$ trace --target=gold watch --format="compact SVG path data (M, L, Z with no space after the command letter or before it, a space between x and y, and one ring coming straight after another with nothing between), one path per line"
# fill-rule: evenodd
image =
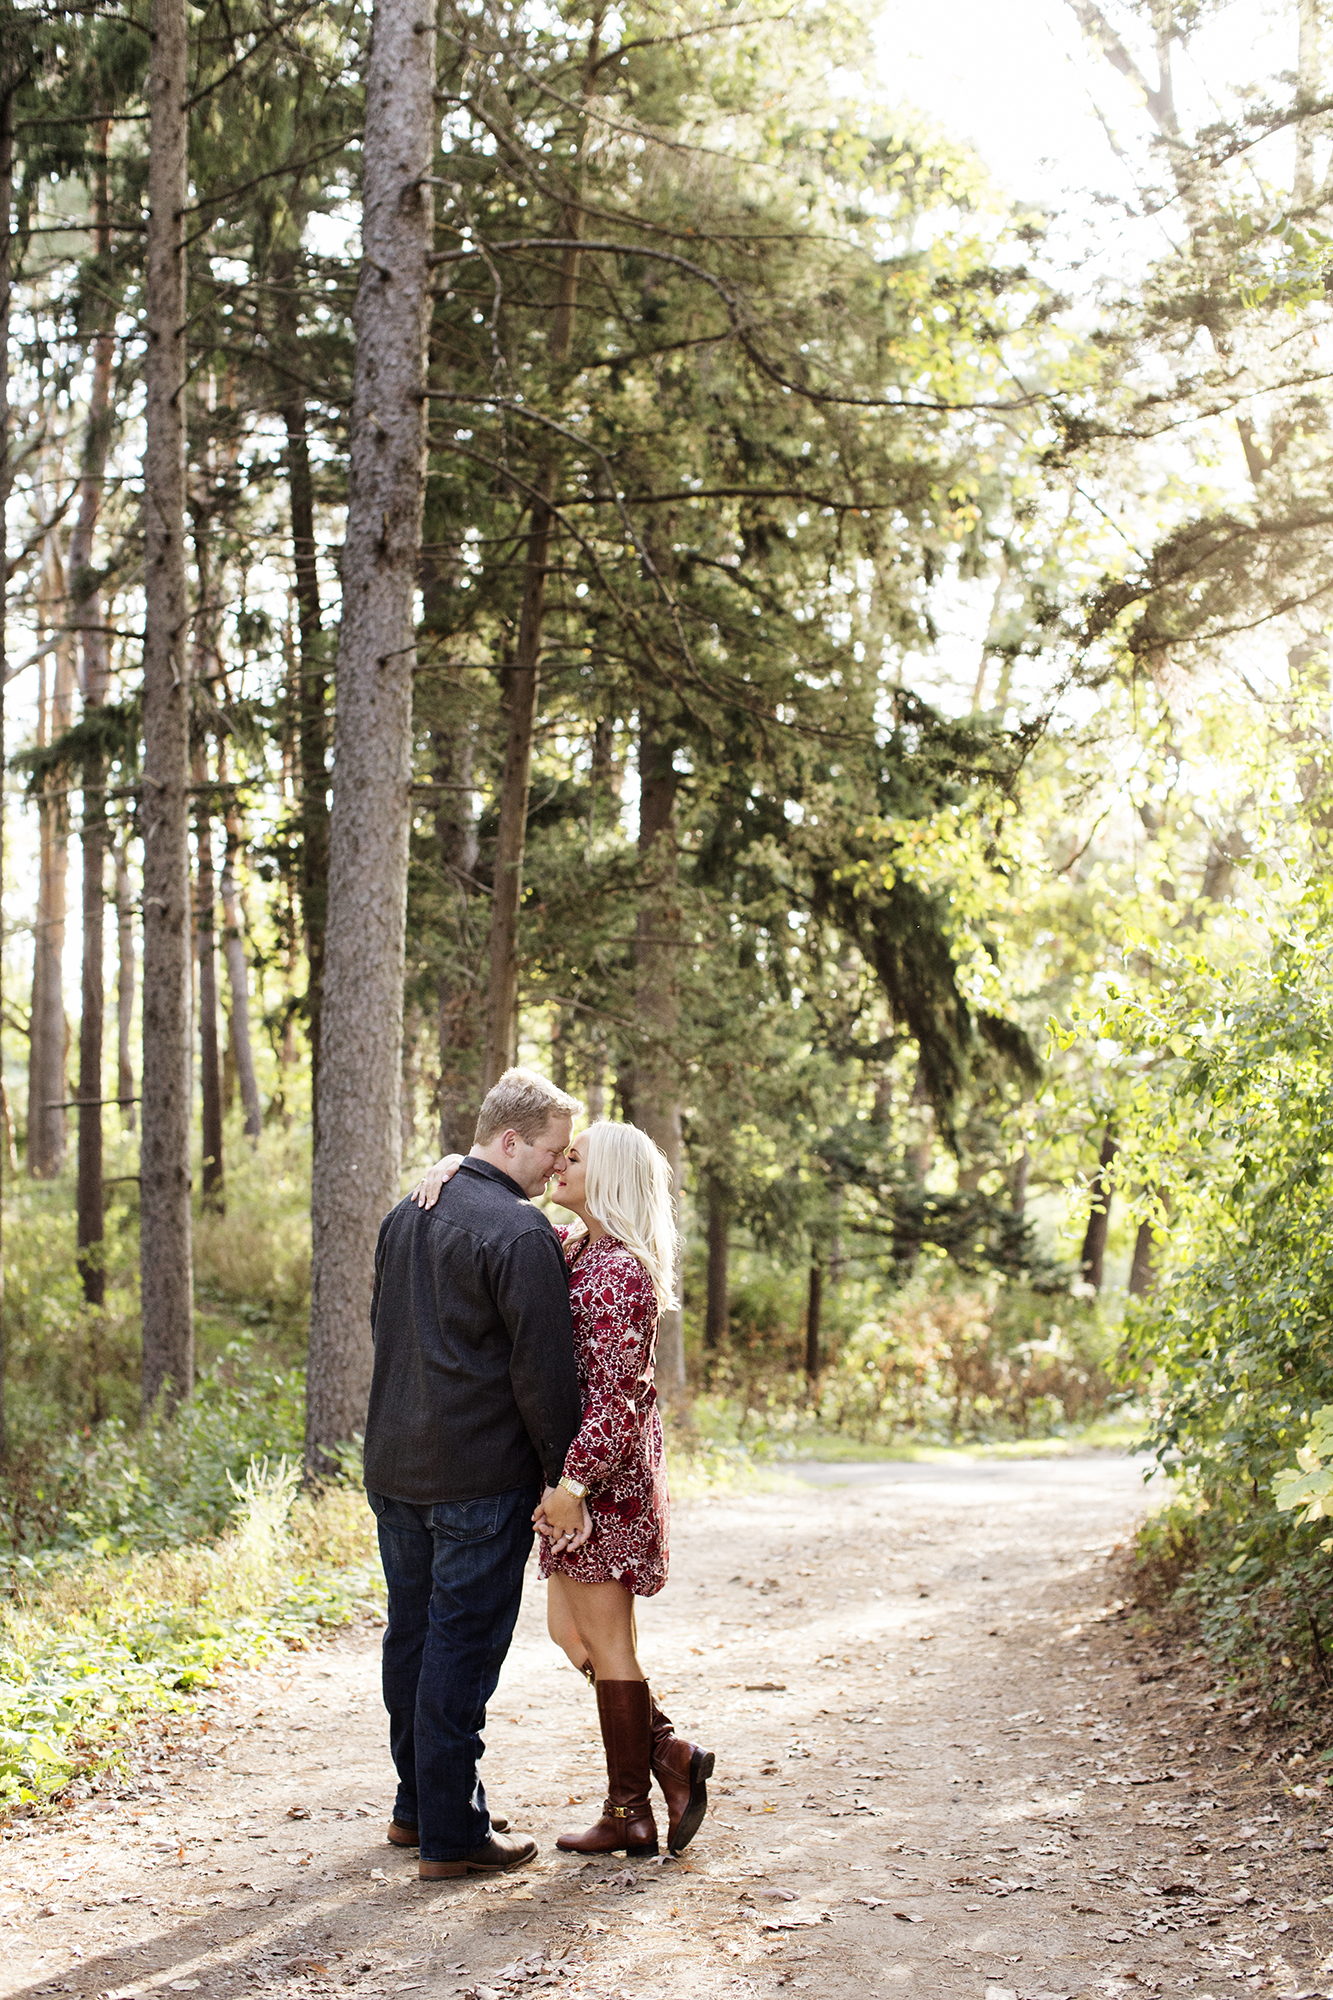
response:
M566 1475L562 1475L558 1482L558 1488L564 1490L580 1501L585 1499L589 1489L586 1485Z

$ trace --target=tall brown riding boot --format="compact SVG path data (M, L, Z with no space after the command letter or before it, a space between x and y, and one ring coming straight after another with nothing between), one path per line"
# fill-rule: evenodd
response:
M559 1836L555 1845L562 1851L589 1854L601 1854L624 1850L629 1858L650 1858L658 1853L657 1831L649 1798L651 1741L651 1700L647 1684L641 1681L601 1681L596 1686L599 1720L608 1768L608 1793L601 1818L583 1834Z
M669 1852L678 1853L694 1838L708 1810L706 1782L715 1769L715 1754L674 1735L671 1719L651 1700L651 1767L666 1800L669 1820L667 1843Z
M706 1780L714 1774L715 1754L675 1736L672 1722L651 1697L652 1774L657 1779L668 1808L669 1826L667 1845L670 1852L679 1853L695 1836L707 1812ZM596 1675L591 1660L585 1660L579 1669L590 1685L596 1687Z

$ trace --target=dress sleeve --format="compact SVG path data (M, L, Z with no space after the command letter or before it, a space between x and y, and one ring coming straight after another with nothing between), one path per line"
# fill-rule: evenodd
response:
M624 1252L580 1296L580 1309L590 1317L581 1342L585 1377L585 1402L582 1422L564 1461L565 1474L593 1489L605 1483L633 1454L639 1439L637 1400L651 1380L653 1339L659 1314L651 1282L637 1259Z

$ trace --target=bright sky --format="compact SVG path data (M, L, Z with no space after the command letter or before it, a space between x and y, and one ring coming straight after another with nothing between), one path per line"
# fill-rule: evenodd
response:
M877 33L880 90L893 102L904 98L926 110L953 134L972 143L1000 181L1018 197L1057 208L1065 188L1116 179L1113 158L1089 96L1081 35L1065 0L952 0L948 6L923 7L918 0L892 0L882 14ZM1127 94L1120 85L1114 94L1123 101Z

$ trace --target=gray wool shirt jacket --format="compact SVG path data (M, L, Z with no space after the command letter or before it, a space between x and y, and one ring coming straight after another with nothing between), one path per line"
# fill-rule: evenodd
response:
M385 1218L378 1238L371 1316L374 1362L365 1438L364 1475L369 1491L418 1505L475 1499L558 1479L582 1415L574 1358L568 1279L559 1240L545 1217L509 1177L483 1160L467 1157L429 1211L404 1198Z

